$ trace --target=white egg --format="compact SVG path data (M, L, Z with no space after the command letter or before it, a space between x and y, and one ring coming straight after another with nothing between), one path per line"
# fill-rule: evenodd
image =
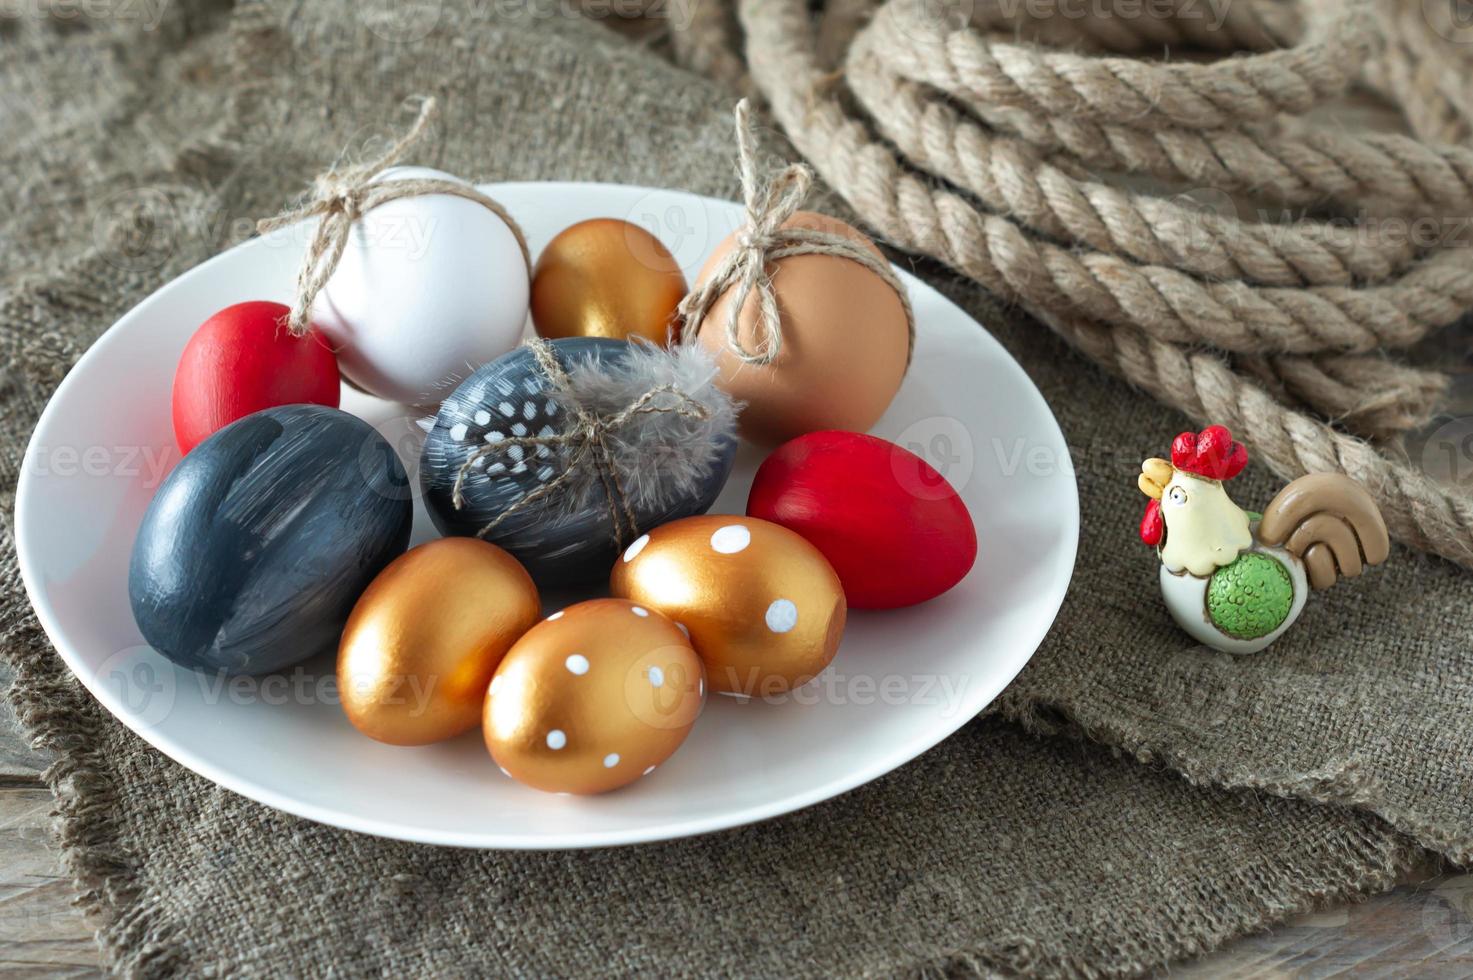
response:
M367 211L355 223L339 265L314 304L312 319L337 350L340 369L350 381L372 394L407 405L435 405L477 368L512 349L523 338L529 303L529 273L517 239L506 223L484 205L449 193L398 199ZM429 177L466 183L458 178L429 168L403 167L386 170L376 181Z

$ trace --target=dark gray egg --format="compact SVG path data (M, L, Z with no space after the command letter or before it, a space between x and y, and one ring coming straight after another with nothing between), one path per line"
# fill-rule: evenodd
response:
M412 520L411 493L404 467L387 441L370 424L337 409L295 404L257 412L225 427L189 452L162 485L143 519L132 554L128 588L135 620L146 642L176 663L195 669L251 675L276 671L333 648L357 599L377 573L407 548Z
M549 345L573 386L568 392L552 384L529 347L522 347L477 370L442 404L422 451L420 474L428 512L445 535L476 535L494 521L500 522L482 536L518 557L542 587L576 585L607 578L621 541L668 521L705 512L715 500L730 473L735 453L735 409L729 397L715 386L715 369L705 352L595 338L553 340ZM515 440L565 436L580 406L608 421L648 393L664 386L682 393L659 392L642 411L604 433L600 450L574 442L560 445L517 445ZM469 460L463 485L464 507L455 507L454 481ZM625 507L633 516L633 528L622 518Z

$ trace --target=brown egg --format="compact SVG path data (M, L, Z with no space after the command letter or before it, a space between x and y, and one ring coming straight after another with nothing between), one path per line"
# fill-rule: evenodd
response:
M700 326L699 343L717 352L722 387L748 404L740 418L741 434L756 442L776 444L811 431L835 429L867 431L892 403L908 365L909 333L904 308L894 289L871 270L850 259L821 255L800 255L781 259L769 265L782 318L782 348L772 365L747 365L727 347L726 330L732 290L714 304ZM783 225L828 231L854 240L882 259L882 254L865 235L840 220L808 212L798 212ZM763 346L759 300L754 291L743 304L738 333L746 350L758 350ZM701 270L698 281L704 282L736 244L734 234L718 245Z
M662 345L670 338L677 306L687 291L685 279L673 256L659 240L639 226L618 219L602 218L583 221L560 232L543 250L536 263L531 290L531 311L535 328L544 338L593 337L628 339L640 337Z
M492 757L506 774L527 785L549 792L592 794L613 790L649 774L681 745L700 712L706 691L702 665L683 632L667 619L645 607L617 598L581 602L549 617L524 635L503 658L484 701L484 738Z
M376 740L401 745L418 745L448 739L478 725L483 700L492 676L506 651L535 623L541 609L538 593L527 571L503 549L474 537L449 537L418 546L389 564L362 594L349 617L340 642L337 672L342 707L353 726Z
M754 696L777 694L808 682L832 660L841 640L846 617L846 601L838 577L823 555L795 532L761 519L727 515L693 517L668 523L635 540L615 563L611 581L612 593L660 611L688 631L693 645L704 661L712 690Z

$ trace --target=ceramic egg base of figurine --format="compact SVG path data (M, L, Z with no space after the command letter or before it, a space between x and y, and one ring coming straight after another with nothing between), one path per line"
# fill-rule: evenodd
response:
M1230 635L1224 628L1226 624L1215 620L1208 599L1209 589L1213 576L1230 573L1231 565L1217 570L1207 577L1196 576L1186 571L1174 573L1163 564L1159 568L1162 596L1172 617L1181 628L1199 642L1214 649L1233 654L1250 654L1262 651L1287 632L1303 611L1309 589L1308 581L1302 565L1283 549L1255 543L1245 554L1264 555L1281 564L1286 572L1292 591L1287 612L1277 626L1258 637Z

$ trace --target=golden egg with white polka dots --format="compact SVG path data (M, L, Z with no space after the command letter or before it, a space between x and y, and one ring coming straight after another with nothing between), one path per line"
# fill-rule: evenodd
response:
M760 519L730 515L692 517L668 523L633 541L617 560L611 578L612 593L662 612L686 631L706 666L708 681L714 691L757 697L779 694L808 682L829 664L838 649L846 620L846 602L840 581L827 559L812 545L790 529Z
M570 606L534 626L506 653L492 679L483 708L483 733L490 754L506 776L549 793L595 794L613 790L649 775L682 744L701 710L706 690L703 666L684 633L668 619L645 606L621 599L597 599Z

